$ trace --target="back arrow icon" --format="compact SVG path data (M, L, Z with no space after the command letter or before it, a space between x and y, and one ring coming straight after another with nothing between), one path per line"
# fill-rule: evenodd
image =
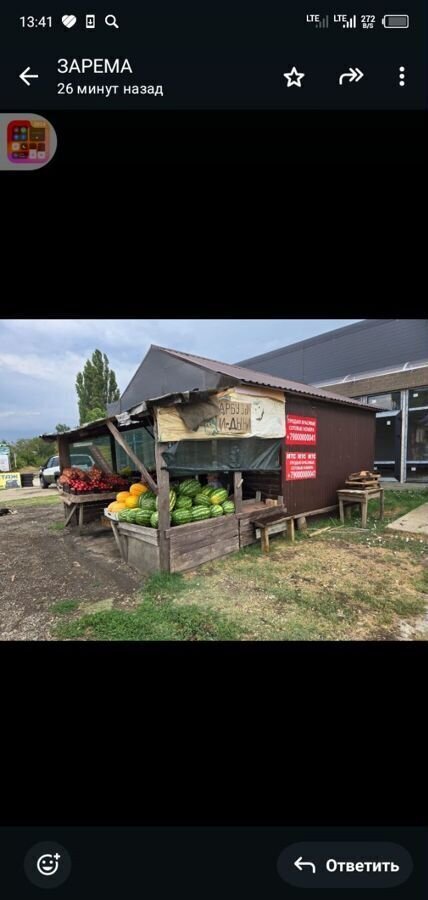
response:
M302 867L304 866L308 866L312 867L313 873L314 875L316 872L316 867L314 863L309 861L305 862L303 861L303 857L301 856L296 860L295 859L294 864L298 869L300 871L302 871Z
M29 74L30 72L30 66L28 66L21 74L20 72L19 78L27 85L25 86L30 86L32 82L28 79L32 79L37 78L40 76L37 74Z
M354 68L356 69L350 67L349 72L344 73L340 76L339 83L340 85L344 85L343 84L344 79L349 78L350 83L354 82L356 83L364 77L364 73L358 68Z

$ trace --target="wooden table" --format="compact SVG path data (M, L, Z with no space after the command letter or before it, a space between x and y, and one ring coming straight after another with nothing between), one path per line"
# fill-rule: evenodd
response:
M367 524L368 504L369 500L379 498L380 504L380 519L382 520L384 516L384 488L352 489L347 488L338 490L337 493L339 503L340 517L341 522L345 523L345 513L348 518L351 512L351 505L359 504L361 508L362 527L365 528Z
M69 493L59 490L64 507L68 507L68 514L65 508L65 527L70 524L74 516L75 519L74 525L78 525L80 535L84 520L84 510L89 508L90 505L101 504L105 507L116 498L116 492L85 493L80 495Z

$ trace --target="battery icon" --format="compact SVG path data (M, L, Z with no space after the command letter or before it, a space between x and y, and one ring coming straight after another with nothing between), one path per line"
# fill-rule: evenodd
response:
M390 14L384 16L382 20L383 27L389 29L409 29L409 15L405 14Z

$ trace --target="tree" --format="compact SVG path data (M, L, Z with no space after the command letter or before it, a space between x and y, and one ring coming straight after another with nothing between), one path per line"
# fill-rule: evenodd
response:
M51 447L39 437L35 437L28 439L19 439L12 447L16 460L15 465L18 470L27 467L36 468L45 463L49 455L53 455Z
M99 407L87 411L87 417L86 421L90 422L102 418L106 417L106 410Z
M61 423L58 423L55 427L56 432L59 433L63 433L71 430L69 426L65 424Z
M96 349L93 353L91 358L86 361L83 371L77 374L76 383L76 389L78 397L79 417L80 424L102 417L107 415L107 404L118 400L120 396L114 371L110 369L107 355Z

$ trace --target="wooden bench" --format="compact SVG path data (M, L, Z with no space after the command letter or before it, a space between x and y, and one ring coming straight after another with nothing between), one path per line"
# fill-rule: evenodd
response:
M295 538L294 523L294 517L287 514L279 508L272 507L265 513L262 511L249 518L255 528L260 530L261 542L262 552L269 553L269 535L287 530L287 537L293 542Z

